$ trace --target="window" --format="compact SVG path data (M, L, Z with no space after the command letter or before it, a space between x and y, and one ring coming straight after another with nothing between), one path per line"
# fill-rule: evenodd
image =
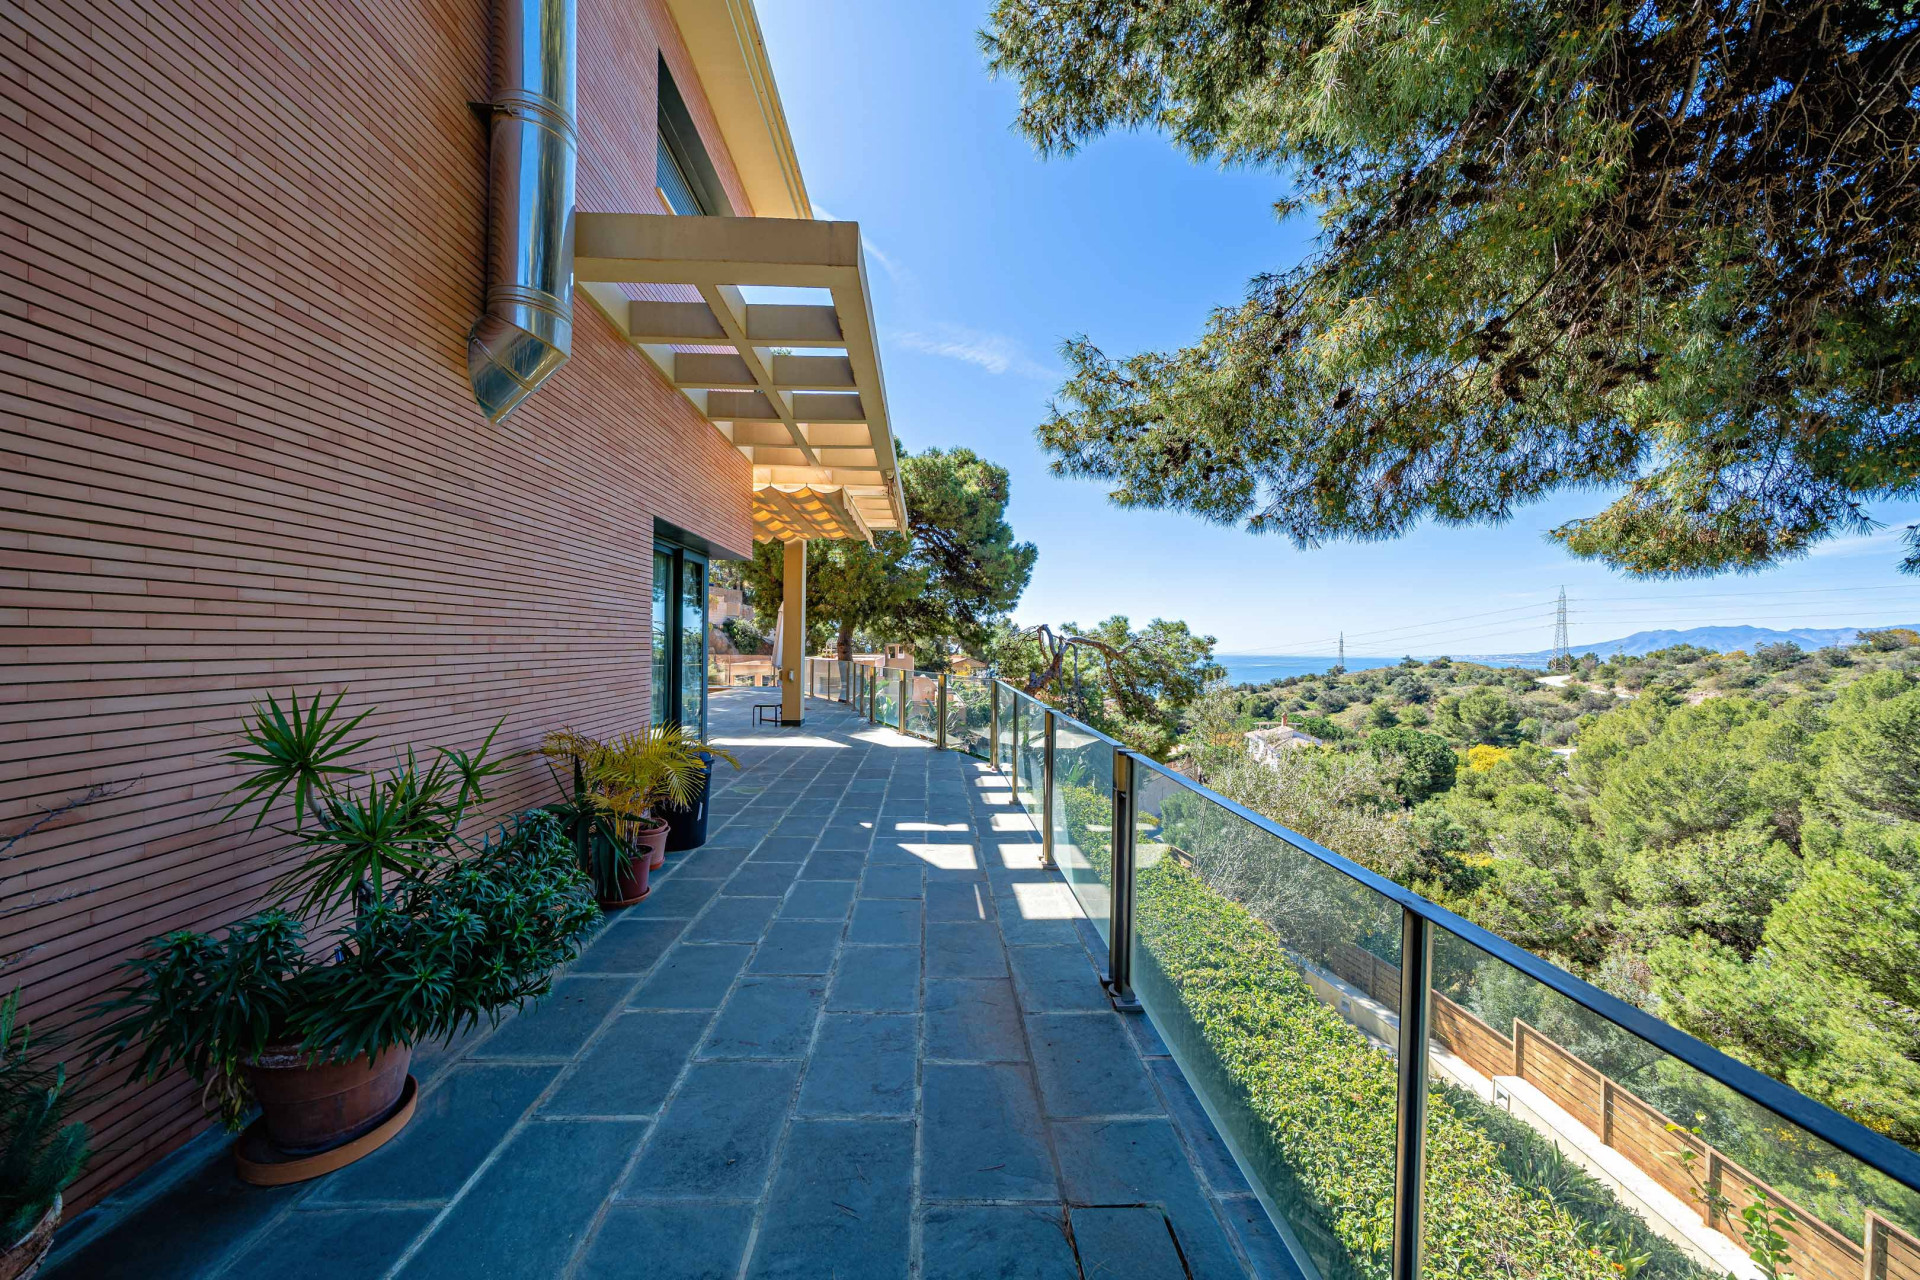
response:
M656 541L653 551L652 619L651 631L652 717L654 724L677 723L705 738L708 614L706 557L699 552L667 541Z
M666 205L675 214L690 216L707 215L731 216L732 208L681 95L662 57L658 62L658 118L656 168L657 186Z

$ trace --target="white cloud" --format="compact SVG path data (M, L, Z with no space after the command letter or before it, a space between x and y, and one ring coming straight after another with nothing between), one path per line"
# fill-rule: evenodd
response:
M874 260L897 285L909 285L913 278L910 272L874 243L863 231L861 239L862 247L866 255ZM816 203L811 206L813 216L817 219L827 221L842 221L836 215Z
M1885 553L1896 549L1905 537L1907 530L1905 526L1894 526L1866 535L1834 539L1816 545L1809 553L1812 557L1847 556Z
M1047 367L1032 359L1012 339L1000 334L983 332L956 325L940 324L931 332L911 330L899 331L892 335L895 342L911 350L973 364L995 375L1010 373L1041 380L1055 380L1059 371Z

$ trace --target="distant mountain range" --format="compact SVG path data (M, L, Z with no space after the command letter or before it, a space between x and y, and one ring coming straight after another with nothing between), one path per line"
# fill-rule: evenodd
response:
M1699 627L1685 630L1659 630L1636 632L1620 639L1569 646L1575 655L1591 653L1604 659L1620 652L1634 657L1685 643L1716 652L1746 651L1750 653L1759 645L1792 641L1807 649L1852 644L1862 628L1805 628L1779 630L1743 625ZM1482 659L1511 665L1544 666L1553 656L1551 649L1528 653L1479 655ZM1920 624L1893 624L1920 630Z

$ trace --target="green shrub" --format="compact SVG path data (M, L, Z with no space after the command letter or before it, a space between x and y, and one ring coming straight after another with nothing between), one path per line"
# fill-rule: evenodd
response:
M1394 1062L1319 1000L1284 953L1275 935L1246 909L1214 892L1191 871L1169 858L1141 871L1136 891L1138 937L1145 960L1142 989L1161 984L1189 1025L1165 1027L1170 1039L1202 1042L1234 1104L1257 1123L1261 1151L1250 1153L1268 1184L1321 1225L1338 1247L1319 1259L1323 1275L1373 1278L1387 1275L1393 1194L1396 1070ZM1437 1093L1429 1107L1425 1243L1430 1274L1464 1277L1611 1280L1621 1273L1569 1212L1535 1191L1518 1186L1502 1165L1500 1147Z

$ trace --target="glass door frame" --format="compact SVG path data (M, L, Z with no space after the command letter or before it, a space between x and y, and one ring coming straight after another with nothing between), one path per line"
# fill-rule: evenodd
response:
M665 666L667 677L664 722L679 722L706 739L708 698L706 692L710 614L709 593L711 573L710 555L679 542L656 536L653 545L654 554L667 556L670 576L665 594L665 634L668 647ZM682 604L687 565L698 564L701 582L699 634L693 642L698 645L698 669L702 687L698 724L686 725L683 680L689 650ZM648 637L660 629L660 619L656 618ZM658 602L661 593L656 582L652 598ZM661 665L656 654L650 667L657 670Z

